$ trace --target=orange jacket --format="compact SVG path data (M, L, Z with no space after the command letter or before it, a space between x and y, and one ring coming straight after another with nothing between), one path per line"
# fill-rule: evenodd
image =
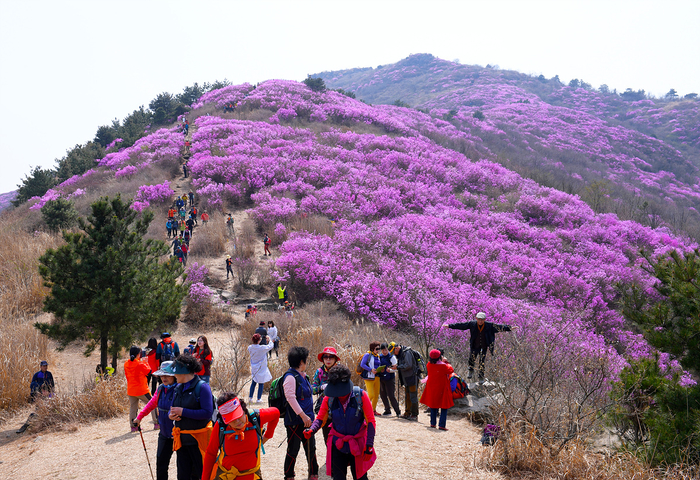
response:
M127 380L127 395L137 397L149 393L147 378L146 376L150 373L151 369L145 359L140 360L129 360L125 362L124 367L125 376Z

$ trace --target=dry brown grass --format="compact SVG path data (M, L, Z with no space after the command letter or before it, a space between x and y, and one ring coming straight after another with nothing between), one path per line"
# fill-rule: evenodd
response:
M64 427L71 424L86 423L95 420L111 418L127 413L129 402L126 392L127 390L126 381L123 376L116 376L108 380L96 382L92 379L85 380L82 386L73 385L61 389L51 398L38 400L36 404L36 415L30 425L33 431L49 428Z
M212 366L211 387L218 392L242 392L243 385L250 379L250 365L248 357L247 347L249 344L247 336L242 335L238 332L231 332L228 340L224 346L214 353L216 360Z
M15 224L7 222L5 231L13 231L12 235L5 233L0 235L0 240L3 246L0 250L0 276L2 283L0 290L0 345L7 346L0 355L0 412L14 409L25 405L29 394L29 384L32 376L39 368L40 360L48 359L49 353L48 339L34 328L31 316L41 311L43 299L48 290L43 285L43 281L38 271L38 259L48 248L60 245L60 240L57 236L43 233L29 234L17 228Z
M685 465L676 465L664 468L650 468L630 453L610 453L606 454L593 452L587 444L579 440L571 441L555 455L540 439L531 425L513 425L505 421L502 426L502 433L495 445L484 449L480 457L475 461L478 467L497 471L513 479L609 480L659 480L663 479L674 480L697 478L697 468Z
M191 249L190 254L193 258L212 257L220 256L226 252L227 230L225 222L225 218L220 212L210 213L210 219L206 225L198 218L199 225L195 227L194 234L191 241Z

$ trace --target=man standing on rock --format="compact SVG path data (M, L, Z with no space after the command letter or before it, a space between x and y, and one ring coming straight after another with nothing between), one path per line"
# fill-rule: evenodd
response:
M478 377L479 381L483 381L485 376L485 361L487 350L491 350L492 356L495 340L495 334L498 332L510 331L514 328L504 324L498 324L485 321L486 315L483 311L476 314L476 321L473 320L468 322L449 324L445 323L443 327L454 329L470 331L470 352L468 364L469 368L468 379L472 379L474 371L474 366L477 359L479 364L478 369Z

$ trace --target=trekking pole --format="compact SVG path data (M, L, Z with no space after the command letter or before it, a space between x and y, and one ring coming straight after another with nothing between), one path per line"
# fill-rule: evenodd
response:
M138 425L138 431L139 431L143 446L147 461L152 479L152 480L156 480L153 474L152 469L150 462L145 444L145 443L140 425Z

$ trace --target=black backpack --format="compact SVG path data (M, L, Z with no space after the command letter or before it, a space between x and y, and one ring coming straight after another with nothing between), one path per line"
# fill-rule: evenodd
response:
M412 354L416 365L416 374L419 379L427 375L427 368L424 360L419 352L410 348L411 347L406 347L408 351Z
M356 401L358 407L355 413L355 416L358 417L363 413L363 407L362 394L363 390L357 386L353 386L352 394ZM330 410L332 407L332 402L338 397L328 397L328 402L329 414L330 416Z
M161 362L170 361L174 360L175 358L173 347L173 341L167 344L163 342L160 343L161 347L161 353L160 360Z

